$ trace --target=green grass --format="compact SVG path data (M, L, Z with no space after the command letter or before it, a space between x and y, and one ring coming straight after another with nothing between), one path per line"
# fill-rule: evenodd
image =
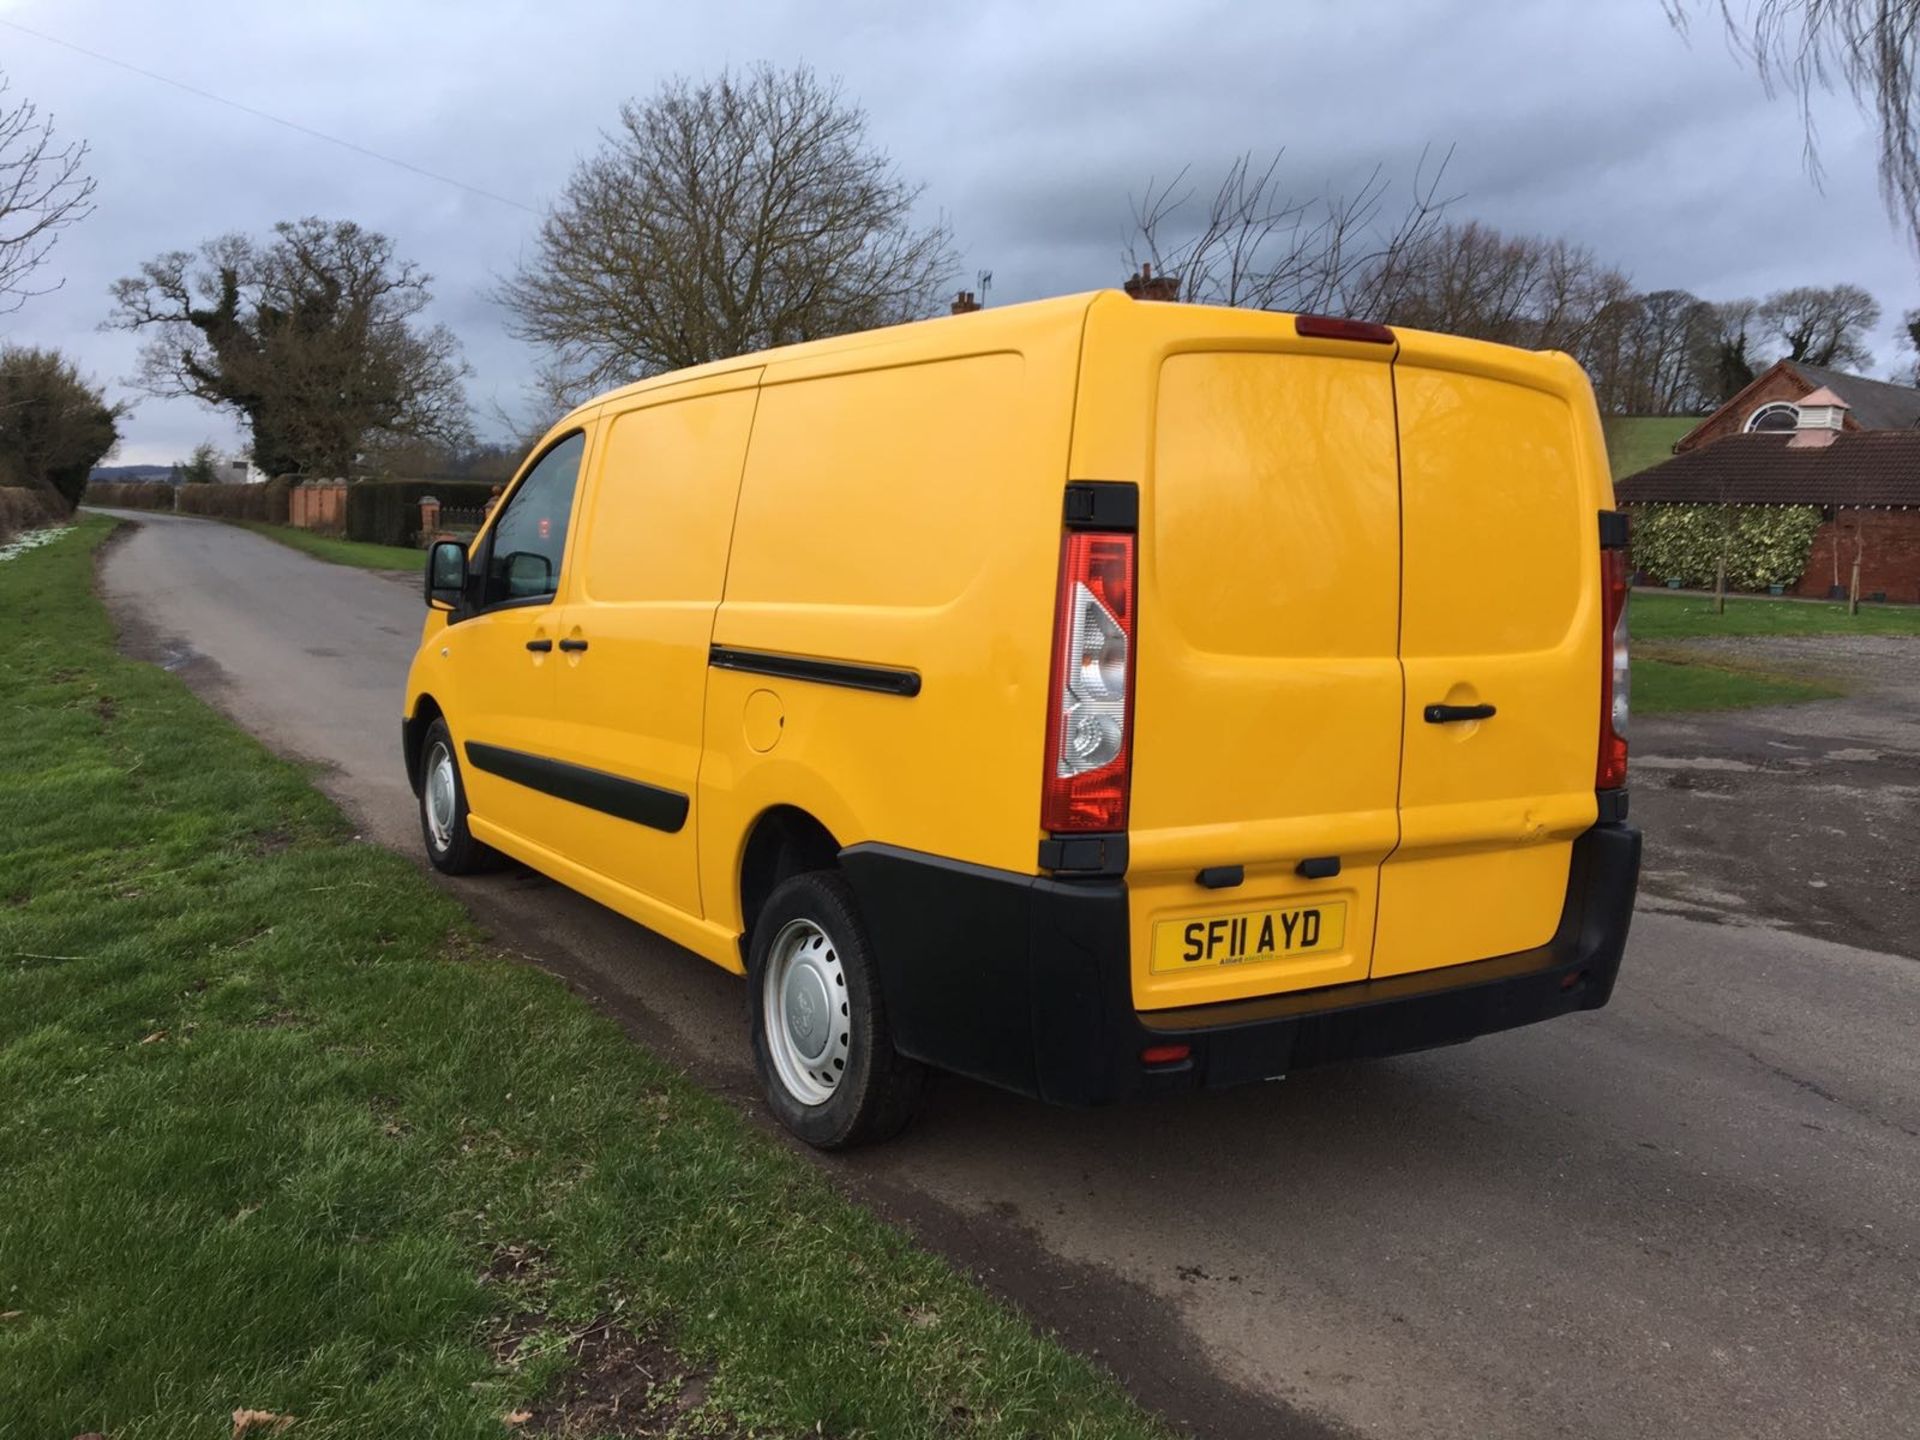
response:
M1612 475L1615 481L1671 458L1673 444L1700 423L1700 417L1636 416L1608 417L1604 423Z
M1849 616L1845 603L1748 596L1728 597L1725 615L1715 614L1713 597L1636 591L1630 600L1630 627L1634 639L1666 639L1720 636L1774 636L1844 634L1920 634L1920 606L1863 605L1858 615Z
M297 528L250 521L235 521L242 527L328 562L371 569L423 571L425 554L423 550L367 543L320 535Z
M503 1437L502 1415L535 1398L568 1363L564 1337L600 1320L662 1337L711 1375L707 1406L743 1431L844 1436L1160 1436L1109 1379L830 1188L819 1169L641 1050L550 976L490 952L452 902L405 860L361 843L297 768L272 758L158 669L121 659L90 587L90 554L112 523L99 519L0 570L0 955L0 1434L225 1437L237 1407L299 1416L293 1437ZM509 1314L532 1311L550 1343L529 1359L490 1350ZM483 1284L490 1259L525 1254L526 1267Z
M1632 663L1632 706L1636 715L1718 710L1773 705L1836 697L1845 691L1827 683L1768 672L1669 656L1635 656Z

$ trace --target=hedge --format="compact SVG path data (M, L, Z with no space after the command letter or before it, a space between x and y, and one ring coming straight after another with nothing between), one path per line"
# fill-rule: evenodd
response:
M90 482L83 493L82 503L124 509L170 510L175 508L175 487L167 482L151 481L147 482Z
M407 546L414 543L419 530L419 500L430 495L449 507L483 507L497 488L493 482L394 480L355 482L347 488L346 534L349 539L392 546Z
M234 520L245 520L287 525L289 517L288 491L290 481L275 478L262 484L232 484L224 483L183 485L177 488L176 509L182 513Z
M1804 574L1824 513L1816 506L1650 505L1632 509L1632 562L1635 569L1658 581L1675 580L1694 588L1712 586L1725 537L1727 545L1727 585L1733 589L1760 590L1772 585L1791 585Z
M66 519L62 501L40 490L16 486L0 486L0 544L17 532Z

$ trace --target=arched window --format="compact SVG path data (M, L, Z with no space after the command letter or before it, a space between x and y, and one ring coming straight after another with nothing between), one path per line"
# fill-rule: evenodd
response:
M1792 431L1798 428L1800 416L1798 406L1791 402L1772 402L1758 408L1748 419L1744 427L1745 432L1768 431Z

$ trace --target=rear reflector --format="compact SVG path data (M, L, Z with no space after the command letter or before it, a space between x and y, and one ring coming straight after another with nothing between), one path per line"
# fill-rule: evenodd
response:
M1370 343L1393 344L1396 338L1392 330L1384 325L1335 317L1312 315L1296 315L1295 320L1296 335L1305 338L1320 338Z
M1075 531L1064 536L1048 707L1049 731L1043 787L1042 827L1051 832L1111 832L1125 829L1130 778L1130 739L1135 609L1135 536L1125 532Z
M1621 788L1627 783L1631 676L1628 626L1629 552L1624 548L1608 548L1601 551L1603 582L1600 739L1595 788L1604 790Z
M1146 1065L1161 1065L1177 1063L1187 1060L1192 1052L1190 1046L1185 1044L1169 1044L1145 1047L1140 1054L1141 1062Z

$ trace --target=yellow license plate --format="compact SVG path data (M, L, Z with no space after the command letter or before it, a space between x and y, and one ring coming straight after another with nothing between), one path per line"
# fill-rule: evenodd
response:
M1255 962L1341 950L1345 944L1346 902L1340 901L1238 912L1230 915L1157 921L1154 928L1151 970L1158 973Z

